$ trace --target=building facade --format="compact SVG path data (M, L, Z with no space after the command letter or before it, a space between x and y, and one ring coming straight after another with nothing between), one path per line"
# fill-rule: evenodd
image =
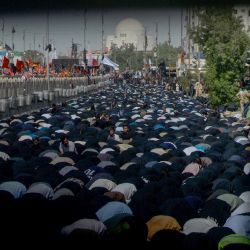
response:
M233 9L233 11L234 15L240 19L241 19L242 23L244 26L244 30L250 37L250 5L235 5Z

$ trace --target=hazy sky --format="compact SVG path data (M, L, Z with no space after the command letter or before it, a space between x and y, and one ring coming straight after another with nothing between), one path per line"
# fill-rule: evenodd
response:
M114 34L116 25L123 19L129 17L138 19L143 25L147 27L148 35L155 37L155 23L158 22L158 41L161 42L168 40L168 25L169 15L171 18L171 38L173 46L179 46L181 37L181 8L161 9L143 9L129 9L125 10L117 9L107 9L103 10L104 16L104 34L105 36ZM46 31L46 13L42 12L34 14L32 11L30 13L6 14L0 13L0 25L2 28L2 17L5 21L5 33L4 38L6 43L12 46L12 37L11 30L14 25L16 32L14 35L15 50L22 51L24 47L23 36L24 29L26 34L25 45L26 49L34 49L34 36L35 38L35 46L38 51L40 43L40 50L42 50L43 38L45 39ZM57 10L49 13L50 19L50 39L53 40L58 53L66 54L70 51L72 39L81 46L78 48L83 51L83 25L84 27L83 11L69 10ZM88 43L87 49L101 49L101 9L92 9L87 11L87 29L86 40ZM2 39L2 32L0 32L1 41Z

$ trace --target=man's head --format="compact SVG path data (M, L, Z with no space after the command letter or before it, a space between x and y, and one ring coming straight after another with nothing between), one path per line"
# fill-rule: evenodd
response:
M123 124L123 131L124 133L128 133L129 131L129 127L126 123L124 126Z
M40 139L37 137L36 136L33 140L33 145L38 145L40 143Z
M115 128L114 127L110 127L109 130L109 134L111 135L115 134Z
M69 140L68 141L68 136L67 135L63 135L62 137L61 135L61 141L64 146L68 146Z

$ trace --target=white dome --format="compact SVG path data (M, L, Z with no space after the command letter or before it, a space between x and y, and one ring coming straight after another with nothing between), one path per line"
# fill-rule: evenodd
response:
M123 20L119 22L119 23L116 27L116 34L118 35L122 33L142 33L144 32L144 28L142 24L137 20L132 18L127 18Z

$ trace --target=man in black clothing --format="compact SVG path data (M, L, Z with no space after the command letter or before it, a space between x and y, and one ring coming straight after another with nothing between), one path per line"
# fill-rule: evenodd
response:
M124 124L123 127L123 131L121 135L122 136L120 136L123 141L123 143L128 143L132 141L132 134L128 125L126 124Z

